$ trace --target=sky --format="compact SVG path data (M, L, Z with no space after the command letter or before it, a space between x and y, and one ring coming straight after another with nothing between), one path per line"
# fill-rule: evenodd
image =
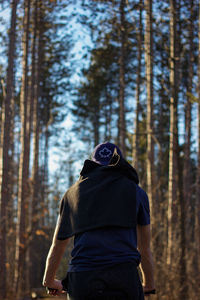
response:
M70 79L72 86L76 85L80 82L81 78L81 69L87 67L89 63L89 56L83 59L83 56L88 52L87 49L93 47L93 45L89 34L86 28L82 27L84 26L77 21L78 17L73 17L68 25L68 29L71 31L73 46L71 50L71 54L73 54L73 66L72 75ZM70 156L74 157L75 161L73 165L74 171L74 177L77 179L83 163L88 157L82 154L83 152L91 152L92 148L88 151L85 147L84 143L79 140L78 139L75 133L71 131L73 124L73 117L68 109L67 115L65 120L59 125L65 129L59 137L61 144L63 140L67 141L70 140L71 148L74 153L66 153L66 159ZM52 136L52 145L49 152L50 161L49 164L49 171L52 175L57 172L62 164L60 161L60 153L58 147L53 143L54 138ZM75 13L82 14L86 14L85 10L83 10L80 6L76 5L77 6L72 5L71 7L66 7L62 12L62 14L68 16L73 13L75 7ZM70 99L70 92L66 97L68 100L68 108L72 108L72 102ZM60 35L66 34L62 29ZM65 155L61 158L65 159ZM80 156L83 159L79 159Z

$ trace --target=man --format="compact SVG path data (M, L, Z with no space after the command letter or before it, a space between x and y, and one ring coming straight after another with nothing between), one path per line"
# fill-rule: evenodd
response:
M146 294L155 293L152 256L150 248L150 222L148 196L138 185L139 181L135 169L124 159L120 150L115 144L106 142L95 147L92 159L85 161L79 179L65 194L61 202L60 212L51 247L47 259L43 282L51 295L59 295L66 289L70 300L103 300L107 299L114 300L140 300L144 299L143 289ZM72 258L68 270L66 278L61 281L55 279L56 272L67 245L72 236L74 236L74 247L71 254ZM140 282L137 269L140 262L143 274L143 288Z

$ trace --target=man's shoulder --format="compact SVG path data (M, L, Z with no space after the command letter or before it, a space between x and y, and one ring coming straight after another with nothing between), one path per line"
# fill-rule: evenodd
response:
M136 191L138 196L142 198L148 199L147 192L146 194L145 190L138 185L136 185Z
M138 211L137 220L137 224L142 225L146 225L150 224L150 215L149 202L147 194L141 187L137 186L137 199Z
M66 205L71 198L71 196L73 196L76 191L77 193L78 188L77 187L78 184L78 180L68 188L65 192L61 199L59 204L60 206L60 210L62 209L63 205Z
M80 178L72 184L65 192L63 198L67 198L73 194L73 193L78 191L80 182L81 182L81 179Z

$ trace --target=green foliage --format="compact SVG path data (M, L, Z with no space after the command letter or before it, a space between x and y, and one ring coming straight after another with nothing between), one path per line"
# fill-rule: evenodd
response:
M69 55L72 44L70 35L66 33L64 36L60 34L60 30L68 30L67 24L62 24L62 14L63 4L55 1L51 2L47 1L43 4L42 17L40 25L41 29L40 30L42 35L40 36L42 49L42 54L40 82L41 94L39 102L39 117L41 126L49 126L49 134L53 134L56 129L56 125L62 122L66 116L67 112L67 106L66 95L69 90L69 79L71 74L69 62Z
M119 2L113 3L108 1L99 3L95 9L92 2L88 1L84 4L88 9L88 16L82 16L81 21L84 26L90 30L95 47L90 53L90 59L89 66L82 70L83 79L74 96L72 112L75 117L76 122L74 128L75 131L79 133L80 138L85 141L95 140L95 144L102 140L109 139L115 140L117 133L116 131L117 125L119 86L119 69L120 47L120 35ZM137 48L135 27L131 22L130 16L127 16L125 27L125 76L126 88L125 92L127 97L132 94L132 90L135 86L135 81L133 80L135 76L135 65L136 51L132 51ZM126 101L126 112L130 110ZM94 27L95 22L98 22L98 26ZM107 8L107 14L103 11ZM91 17L89 14L90 10L92 13ZM94 21L94 11L96 18Z
M118 86L118 69L116 51L117 53L117 48L111 45L107 45L107 47L101 47L93 50L91 54L91 60L90 65L88 69L82 70L82 72L85 77L85 81L81 85L78 90L77 98L74 102L74 107L72 110L73 114L77 117L78 125L80 121L82 126L85 122L90 122L92 126L91 130L95 129L95 123L98 122L100 126L96 130L100 130L101 125L105 125L106 121L106 113L104 116L104 112L109 113L110 108L112 110L114 100L117 96ZM77 127L79 128L79 124Z

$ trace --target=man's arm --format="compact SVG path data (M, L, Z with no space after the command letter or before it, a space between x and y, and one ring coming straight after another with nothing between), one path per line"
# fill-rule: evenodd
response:
M56 226L52 243L46 261L46 265L43 280L43 285L50 288L60 290L62 290L62 286L60 281L55 279L56 273L66 248L70 240L70 238L68 238L64 240L57 240L58 226Z
M137 225L137 231L138 245L138 249L141 255L141 264L143 276L143 281L144 291L148 291L153 290L155 289L154 274L154 268L153 259L150 246L150 241L151 237L150 232L150 225Z

